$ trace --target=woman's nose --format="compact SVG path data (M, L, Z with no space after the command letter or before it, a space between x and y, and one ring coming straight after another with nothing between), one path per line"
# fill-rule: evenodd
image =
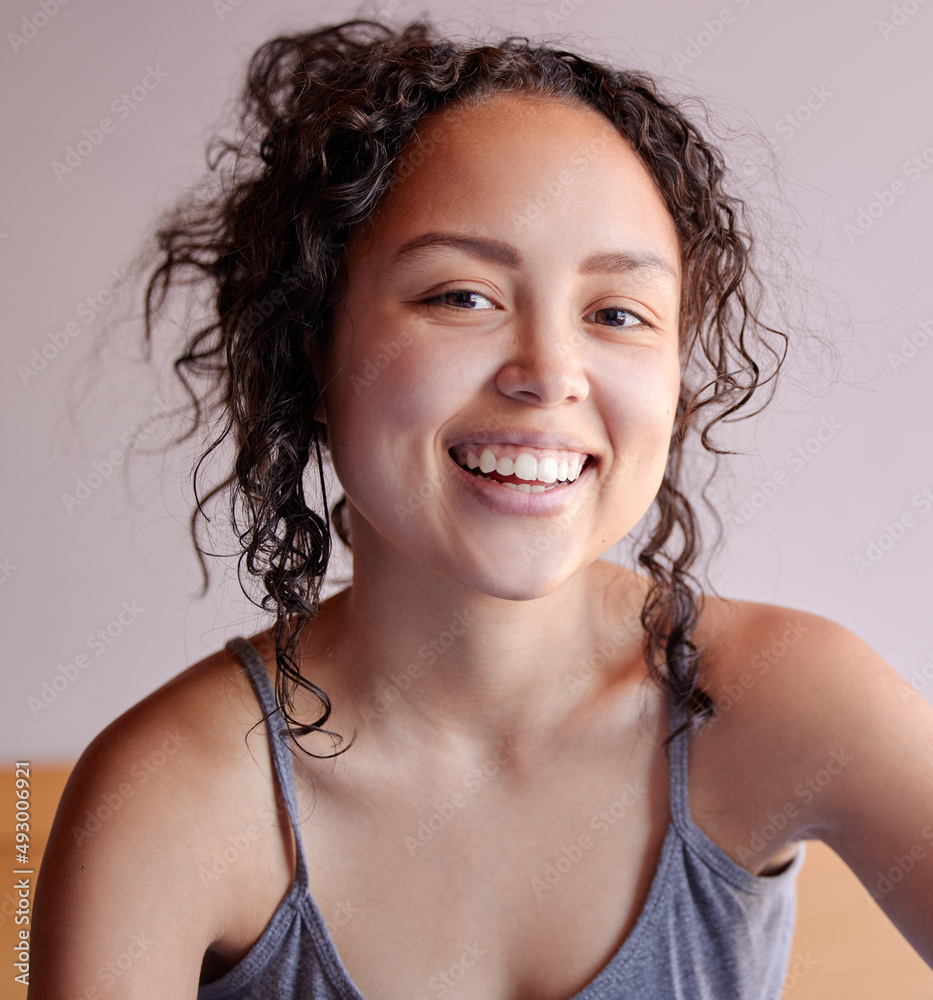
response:
M589 379L584 363L583 350L585 338L569 321L555 319L558 311L550 309L549 314L539 312L517 321L504 348L504 358L496 378L497 388L506 395L537 405L551 406L566 402L579 402L587 398L589 390Z

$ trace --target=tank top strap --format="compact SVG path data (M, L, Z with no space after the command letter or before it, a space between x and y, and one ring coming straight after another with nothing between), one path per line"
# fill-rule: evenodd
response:
M692 731L690 727L677 734L670 744L669 771L670 779L670 808L675 825L683 832L691 829L693 825L689 807L688 782L688 757L689 741ZM669 696L669 734L673 733L688 717L687 706L674 703L673 696Z
M305 889L309 888L308 870L300 833L296 790L291 749L287 743L291 739L285 720L277 703L274 689L262 657L250 640L242 637L236 637L226 642L226 648L234 652L244 665L263 711L267 715L266 724L275 775L285 800L289 818L294 834L296 849L296 867L295 880Z

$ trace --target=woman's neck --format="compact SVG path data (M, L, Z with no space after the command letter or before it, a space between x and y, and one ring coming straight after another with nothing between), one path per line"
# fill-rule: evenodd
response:
M645 674L640 617L646 580L609 562L597 561L545 596L524 602L495 598L422 571L387 579L384 574L362 573L352 586L325 601L303 644L302 670L330 695L335 710L327 729L359 729L359 740L385 746L397 740L431 747L434 752L454 758L488 755L491 748L507 743L531 747L545 744L568 719L595 706L611 692L617 701L623 684L634 703Z

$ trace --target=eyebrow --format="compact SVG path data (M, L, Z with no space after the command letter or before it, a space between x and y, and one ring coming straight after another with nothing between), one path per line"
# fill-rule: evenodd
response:
M391 255L388 266L391 270L400 266L408 259L415 259L437 248L450 248L481 260L516 269L522 266L523 258L520 252L510 244L492 239L439 232L428 232L404 243ZM650 251L632 250L600 252L589 255L580 263L579 274L601 274L624 273L635 271L668 279L676 283L679 279L677 272L668 261Z

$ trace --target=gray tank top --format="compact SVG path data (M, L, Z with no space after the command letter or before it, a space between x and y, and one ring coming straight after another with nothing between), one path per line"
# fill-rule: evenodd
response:
M645 905L631 933L601 972L570 1000L772 1000L780 1000L788 967L796 914L796 879L806 857L803 844L788 868L773 876L755 876L731 859L692 822L688 806L687 757L689 730L683 731L671 744L670 771L671 819ZM364 1000L341 961L319 908L310 894L306 858L301 843L291 753L277 735L286 725L279 710L269 718L272 759L296 836L297 858L294 884L247 955L220 978L198 987L197 1000ZM247 639L235 638L226 645L243 661L265 713L275 708L274 690L260 655ZM681 723L681 711L672 711L671 732Z

